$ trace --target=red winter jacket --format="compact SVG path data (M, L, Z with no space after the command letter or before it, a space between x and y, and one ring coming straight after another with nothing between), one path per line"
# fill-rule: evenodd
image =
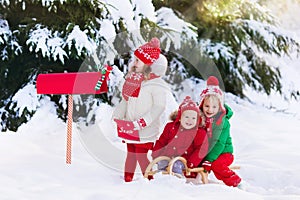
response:
M160 137L156 142L153 148L152 157L155 158L159 156L163 156L174 157L180 156L184 157L187 161L188 167L192 163L194 167L197 167L206 155L208 150L208 141L207 136L205 130L201 128L188 130L182 128L179 122L169 122L165 127L163 132Z

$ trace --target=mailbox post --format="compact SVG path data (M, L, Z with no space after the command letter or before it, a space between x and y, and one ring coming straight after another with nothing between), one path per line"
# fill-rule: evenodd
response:
M68 107L67 130L66 158L66 164L71 164L72 138L72 127L73 117L72 119L73 111L73 94L99 94L108 92L107 82L109 74L113 67L107 65L98 72L88 72L66 73L59 73L39 74L37 78L36 88L38 94L49 94L60 95L64 94L68 95Z

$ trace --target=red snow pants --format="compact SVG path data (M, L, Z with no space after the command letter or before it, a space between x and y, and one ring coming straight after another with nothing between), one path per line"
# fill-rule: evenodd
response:
M216 160L212 162L211 168L216 178L223 181L226 185L235 187L241 182L241 178L233 171L229 169L229 167L232 163L234 159L234 156L230 153L223 153L225 154L221 154Z
M143 174L144 174L146 169L150 162L147 156L148 151L152 149L154 144L155 143L150 142L149 143L145 143L137 144L127 143L127 155L125 163L124 181L128 182L132 181L137 164L138 163L140 167Z

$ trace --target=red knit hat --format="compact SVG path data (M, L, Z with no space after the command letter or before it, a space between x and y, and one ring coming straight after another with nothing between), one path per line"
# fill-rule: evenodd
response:
M210 76L207 80L207 86L215 86L219 87L219 83L218 79L214 76Z
M134 55L138 58L144 63L149 66L159 58L160 52L160 42L157 37L153 38L152 37L151 41L141 46L134 51Z
M181 103L179 107L177 116L175 121L179 121L183 112L187 110L192 110L197 112L198 116L198 121L199 119L199 115L200 111L199 108L196 103L192 100L190 96L186 96L182 103Z
M186 96L182 103L180 104L179 109L181 112L182 113L187 110L195 110L193 111L199 112L199 109L196 103L192 100L190 96Z

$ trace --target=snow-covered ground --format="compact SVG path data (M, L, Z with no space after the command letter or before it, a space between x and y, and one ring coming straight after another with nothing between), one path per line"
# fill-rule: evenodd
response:
M268 96L247 90L246 94L251 101L242 100L230 94L226 94L226 103L232 107L234 115L231 121L231 132L235 149L235 164L240 165L241 169L237 171L244 181L245 191L220 184L194 185L172 176L156 175L154 180L150 181L142 178L141 174L137 174L134 181L130 183L123 183L122 172L125 156L125 146L117 137L110 120L110 115L113 108L105 104L101 104L96 111L97 117L95 126L87 127L74 123L73 128L72 165L65 164L66 139L66 124L57 118L54 105L46 99L38 103L26 101L26 95L34 95L36 89L27 87L28 91L23 90L18 99L26 102L17 101L30 108L36 109L35 105L40 104L37 112L29 122L21 126L17 132L4 132L0 134L0 200L45 200L76 199L91 200L104 199L109 200L122 199L126 200L181 199L232 200L238 199L295 200L300 200L300 149L299 145L300 137L300 103L296 101L285 102L279 95L275 94ZM300 87L300 59L288 60L279 60L284 84L284 91ZM211 174L209 178L215 182L215 177ZM194 95L187 93L180 96Z
M134 181L130 183L124 183L122 176L122 168L124 163L125 153L124 149L125 145L120 142L112 128L109 114L113 110L110 106L103 104L98 108L97 113L96 126L84 129L74 122L72 162L71 166L65 163L66 129L66 124L57 118L53 104L46 99L41 102L40 107L30 122L21 126L17 132L5 132L0 134L0 199L52 200L57 199L83 199L87 200L102 199L142 199L146 200L161 199L231 199L270 199L275 200L290 199L300 199L300 176L299 172L300 166L300 149L299 145L300 115L295 109L299 103L294 102L283 112L278 109L269 109L267 105L260 102L254 103L240 99L230 94L226 94L226 101L233 109L234 115L231 120L232 128L232 135L235 148L235 163L242 167L236 172L243 178L246 191L219 184L198 185L188 184L183 180L175 177L158 174L153 181L144 180L141 175L137 174ZM210 179L215 181L214 175L210 175Z

